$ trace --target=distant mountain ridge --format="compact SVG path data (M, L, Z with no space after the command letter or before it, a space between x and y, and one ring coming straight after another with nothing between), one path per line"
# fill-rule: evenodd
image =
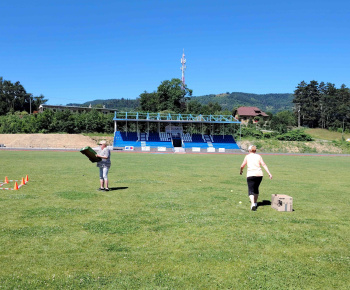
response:
M292 102L295 95L287 93L256 94L239 92L231 92L233 93L212 94L200 96L194 96L189 99L193 100L197 100L200 104L205 105L209 103L218 103L222 108L222 110L227 110L231 111L236 108L242 106L252 106L257 107L266 112L270 112L274 114L281 111L288 110L292 110L293 106ZM81 104L73 103L67 104L67 106L84 106L88 107L91 103L92 107L99 106L113 109L117 109L120 111L133 111L138 110L140 104L139 102L139 98L135 99L126 99L122 98L120 99L105 99L107 100L98 99Z
M139 106L139 98L135 99L126 99L122 98L120 99L105 99L107 100L98 99L91 101L86 102L81 104L77 103L70 103L66 105L69 106L74 106L89 107L91 104L92 108L97 106L101 107L105 106L105 108L116 109L120 111L135 111Z
M268 112L275 113L286 110L292 110L293 106L292 100L293 102L294 95L289 93L275 94L257 94L237 92L231 92L233 93L228 93L213 95L215 94L206 95L197 97L193 97L193 99L198 100L201 104L205 105L209 103L209 102L216 103L216 102L220 104L223 110L232 110L241 106L252 106L260 108L263 111Z

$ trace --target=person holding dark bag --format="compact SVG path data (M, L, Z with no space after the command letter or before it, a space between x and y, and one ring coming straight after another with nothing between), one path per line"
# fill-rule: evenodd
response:
M110 156L110 151L107 146L107 142L103 140L99 142L100 147L99 147L93 149L97 152L96 157L100 157L102 160L98 162L97 163L97 167L99 167L100 171L100 186L99 190L109 191L108 182L108 175L109 169L111 165Z

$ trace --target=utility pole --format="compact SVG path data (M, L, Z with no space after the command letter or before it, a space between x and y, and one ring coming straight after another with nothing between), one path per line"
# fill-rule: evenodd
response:
M183 91L185 88L185 75L186 65L186 61L184 52L184 48L183 50L183 54L181 60L182 67L180 68L182 72L182 76L181 81L182 79L182 83L181 87Z
M300 103L295 104L298 106L298 128L300 128L300 112L301 108Z
M321 101L320 105L321 109L321 128L324 129L324 124L323 109L323 105Z

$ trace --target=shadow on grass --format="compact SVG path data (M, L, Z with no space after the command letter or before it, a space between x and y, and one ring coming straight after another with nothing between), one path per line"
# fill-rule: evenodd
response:
M257 205L258 207L263 206L271 206L271 201L267 200L263 200L263 201L257 203Z
M128 187L110 187L109 189L110 191L119 190L128 189Z

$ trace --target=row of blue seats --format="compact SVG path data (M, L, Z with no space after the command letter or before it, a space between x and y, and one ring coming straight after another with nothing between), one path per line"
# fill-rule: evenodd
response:
M161 142L163 142L160 140L159 133L149 133L148 136L148 141Z
M124 147L126 146L141 147L141 142L125 141L119 141L114 143L114 147ZM173 144L170 142L146 142L146 146L149 146L154 148L156 147L160 147L173 148ZM230 149L239 149L238 145L235 143L236 144L228 143L216 143L218 144L212 144L215 149L221 148ZM185 144L184 144L183 148L190 148L194 147L203 148L205 149L209 147L207 143L187 143Z
M121 132L117 131L115 135L116 140L133 141L137 141L138 140L138 136L136 132ZM213 143L235 143L235 141L232 135L212 135ZM161 142L159 135L159 133L148 133L148 140L151 141ZM192 137L192 142L201 143L205 142L203 139L201 134L193 134ZM187 142L191 142L189 141L184 141Z
M236 143L232 135L212 135L213 139L213 143Z
M137 142L138 140L138 136L136 132L124 132L116 131L114 139L114 146L141 146L141 142ZM228 147L235 147L231 149L239 149L239 148L234 139L231 135L212 135L213 143L212 143L215 148L223 147L227 148ZM172 143L170 140L166 141L162 141L159 136L159 133L148 133L148 139L146 142L146 146L155 146L172 147ZM183 140L184 142L184 148L186 143L186 147L194 147L207 148L208 146L207 142L204 141L201 134L192 134L192 142Z
M173 146L172 142L158 141L160 142L154 142L150 141L152 142L147 141L146 144L146 146L155 147L160 147L173 148Z
M217 148L233 149L240 149L237 143L214 143L212 144L214 148L219 149Z
M137 141L138 139L137 133L135 132L122 132L118 131L116 132L115 133L114 140L123 141Z
M119 131L115 132L115 137L114 139L118 141L136 141L138 140L138 136L136 132L122 132ZM149 133L148 136L148 141L162 142L161 141L158 133Z
M201 134L192 134L192 143L206 143L203 139Z
M203 148L207 148L209 147L207 143L203 142L189 142L185 143L183 147L186 148L196 147Z
M142 147L141 142L135 141L116 141L113 146L116 147L122 147L129 146L138 147ZM146 146L155 147L160 147L173 148L173 146L172 142L148 142L147 140L146 145Z
M232 135L211 135L213 142L211 143L236 143ZM206 143L203 139L203 138L201 134L193 134L192 137L192 143L194 142L197 143ZM191 142L191 141L183 141L186 142Z

